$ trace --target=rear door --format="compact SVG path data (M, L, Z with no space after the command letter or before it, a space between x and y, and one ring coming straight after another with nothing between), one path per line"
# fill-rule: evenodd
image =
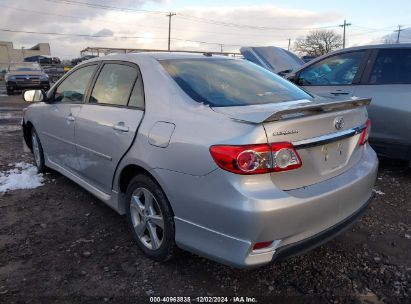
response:
M84 179L105 193L110 193L115 170L121 158L131 146L144 113L144 98L142 78L137 65L125 62L117 62L107 61L101 67L94 85L90 90L88 101L82 108L76 121L76 131L77 159L80 164L78 174Z
M311 93L328 98L348 98L353 96L356 85L359 81L369 55L369 52L365 50L359 50L340 53L332 55L312 64L298 72L296 80L296 83Z
M411 143L411 48L391 48L375 50L373 57L373 62L365 72L363 77L362 84L358 86L355 92L355 96L368 97L372 97L372 102L368 108L368 112L373 124L371 132L370 141L378 150L381 154L386 154L391 157L393 152L397 153L396 157L408 159L409 148ZM391 145L396 144L395 150Z

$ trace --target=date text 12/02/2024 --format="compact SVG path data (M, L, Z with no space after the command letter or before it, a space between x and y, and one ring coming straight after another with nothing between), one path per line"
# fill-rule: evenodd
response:
M202 303L258 303L257 299L253 297L233 296L235 297L222 297L208 296L204 297L200 296L196 297L189 297L179 296L177 297L150 297L150 303L195 303L193 302Z

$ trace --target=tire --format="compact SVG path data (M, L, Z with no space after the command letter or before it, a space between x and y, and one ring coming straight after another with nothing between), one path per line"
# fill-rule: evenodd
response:
M7 95L9 96L14 95L14 90L8 89L7 90Z
M37 133L33 127L31 130L31 138L32 150L35 162L35 164L38 170L38 173L45 173L47 169L45 165L43 149Z
M132 234L138 246L142 250L146 257L159 262L167 261L173 257L175 252L175 228L172 210L168 201L164 193L158 184L151 178L145 175L137 175L132 179L127 188L126 195L127 221Z

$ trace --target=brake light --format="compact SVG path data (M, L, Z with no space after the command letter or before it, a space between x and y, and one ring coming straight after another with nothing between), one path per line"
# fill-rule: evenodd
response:
M366 126L364 130L362 131L359 143L359 145L364 145L368 140L370 134L371 128L371 120L369 119L367 119L366 124Z
M261 242L254 244L253 248L251 249L256 250L257 250L261 249L266 248L272 245L273 241L269 241L267 242Z
M214 160L220 168L238 174L257 174L273 172L287 171L301 167L302 162L298 154L291 143L285 142L268 144L244 145L235 146L223 145L218 145L210 147L210 152Z

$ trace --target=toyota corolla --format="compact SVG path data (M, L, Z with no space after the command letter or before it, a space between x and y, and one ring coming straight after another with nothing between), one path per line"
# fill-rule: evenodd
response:
M56 83L47 93L39 90L25 91L24 98L32 103L24 112L23 129L25 142L33 152L38 170L54 169L74 181L127 218L133 238L146 256L162 262L172 257L178 247L226 264L239 267L255 267L312 249L335 236L357 220L370 202L379 160L367 142L371 125L365 109L370 99L329 100L311 96L288 81L248 61L209 54L169 53L140 53L94 58L77 66Z

